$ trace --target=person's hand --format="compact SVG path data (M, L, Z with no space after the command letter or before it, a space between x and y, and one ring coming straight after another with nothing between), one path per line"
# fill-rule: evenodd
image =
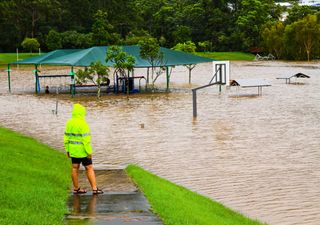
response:
M91 160L92 159L92 155L91 154L86 157Z

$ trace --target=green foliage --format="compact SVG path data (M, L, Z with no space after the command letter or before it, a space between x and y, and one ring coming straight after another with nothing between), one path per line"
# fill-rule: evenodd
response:
M288 25L289 25L299 20L300 20L308 15L313 14L314 14L317 12L316 8L313 8L309 6L301 6L297 4L293 4L295 5L290 9L288 11L288 15L285 21L285 24Z
M140 54L141 58L145 59L150 63L152 71L151 75L152 83L152 89L154 92L154 84L157 79L162 73L164 71L163 64L163 54L160 50L160 46L156 38L144 38L139 42L140 50ZM147 78L147 87L149 84L149 75ZM157 66L158 70L155 70Z
M96 85L97 85L98 89L97 93L97 97L100 98L101 92L101 85L104 83L108 83L110 82L108 78L109 76L109 68L105 66L99 61L96 62L92 63L91 63L89 68L85 68L84 70L80 69L77 71L76 76L76 82L80 84L86 83L89 81L90 81Z
M107 51L106 62L110 62L109 61L113 63L113 66L119 74L120 76L124 77L128 76L127 75L126 71L132 71L134 67L135 63L135 58L132 56L123 51L122 50L120 47L116 46L111 46Z
M67 31L62 33L61 32L62 43L62 47L67 49L82 48L91 47L92 43L92 34L90 33L87 34L79 33L76 31Z
M289 54L294 56L299 59L305 59L309 60L319 54L319 50L320 46L319 42L320 40L320 25L318 19L316 15L309 15L304 18L293 23L287 26L285 30L285 40Z
M160 66L159 62L160 63L163 57L162 53L160 51L160 46L155 38L145 38L139 41L140 50L140 54L141 58L145 59L149 61L152 67L156 66Z
M114 33L114 27L108 21L108 16L107 12L100 10L98 10L94 16L94 22L92 26L92 38L94 45L100 46L116 44L120 38L119 34Z
M71 164L67 156L33 139L8 130L0 127L0 158L2 162L2 168L0 172L0 180L1 184L0 201L1 206L0 215L0 224L29 224L35 225L50 224L55 225L62 224L67 211L66 202L71 181L70 176Z
M194 53L196 51L196 47L195 43L192 42L192 41L188 41L184 43L179 43L172 48L174 50L176 50L190 53Z
M113 63L113 67L115 68L114 73L117 77L121 77L128 81L129 73L133 70L135 63L135 58L132 56L123 51L120 47L116 46L111 46L107 51L106 58L106 62L110 62ZM126 82L126 89L129 94L129 82Z
M47 41L46 43L49 50L54 50L62 48L62 41L61 34L54 30L50 30L47 37Z
M177 27L175 31L173 31L174 42L177 43L181 43L186 42L191 40L191 28L187 26L186 26L181 25Z
M235 36L238 40L233 40L241 43L241 50L249 50L250 48L258 46L260 39L260 31L262 26L268 21L272 19L269 13L269 6L266 2L258 0L241 0L240 3L239 9L237 13L237 17L235 23L236 26L234 32Z
M268 25L262 32L262 38L264 49L269 53L273 54L276 58L281 59L284 54L285 49L284 46L284 35L285 27L283 23L282 22L278 22Z
M208 41L198 42L198 50L203 52L207 52L211 50L212 47L212 43L211 42L207 40Z
M145 195L150 203L154 212L161 217L165 224L170 225L183 225L187 224L216 225L258 225L262 223L250 219L236 212L231 210L219 203L200 195L185 188L174 184L150 173L137 166L130 165L125 169L128 174L134 181Z
M276 51L266 47L266 40L262 38L266 28L270 29L270 25L279 22L284 9L288 10L289 14L284 22L285 27L309 15L319 15L320 7L300 6L296 3L290 10L275 4L273 0L228 0L175 1L159 0L119 0L115 1L85 0L74 1L70 0L63 1L59 0L11 0L9 1L0 1L0 52L6 51L13 52L26 36L37 38L44 51L59 48L85 48L93 45L138 44L141 40L153 37L157 39L161 46L171 48L177 44L191 41L197 44L199 51L251 51L264 48L268 51ZM291 51L289 47L278 52L279 57L286 58L298 59L297 55L305 46L297 46L298 52ZM309 58L319 58L318 51L313 51ZM50 32L55 29L58 33ZM59 34L61 38L61 44L59 40Z
M134 30L129 32L125 39L124 44L129 45L136 45L140 42L139 41L145 38L149 38L151 37L149 33L147 31L143 30Z
M39 49L40 45L38 41L36 40L38 39L32 38L25 38L21 44L22 47L26 50L31 52L32 54L32 51L35 51Z

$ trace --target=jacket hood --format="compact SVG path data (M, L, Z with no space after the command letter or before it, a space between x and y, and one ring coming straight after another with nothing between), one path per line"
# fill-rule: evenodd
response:
M73 105L72 118L79 118L84 119L85 115L86 115L86 111L85 107L80 104L75 104Z

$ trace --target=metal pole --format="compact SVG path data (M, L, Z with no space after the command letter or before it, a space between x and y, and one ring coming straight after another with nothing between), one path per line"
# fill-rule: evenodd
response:
M38 65L35 65L35 80L36 78L35 87L35 93L38 94L40 93L40 84L38 74Z
M75 94L75 76L73 68L73 66L71 66L71 73L70 71L71 75L72 88L71 92L73 98Z
M10 68L10 64L8 64L8 70L7 68L8 78L8 85L9 93L11 93L11 78L10 74L11 70Z
M193 96L193 117L197 117L197 101L196 90L192 90Z
M166 83L167 81L166 89L167 93L169 90L169 86L170 78L169 71L169 67L166 67Z
M191 66L190 64L189 67L187 67L189 71L189 84L191 84L191 69L192 71Z

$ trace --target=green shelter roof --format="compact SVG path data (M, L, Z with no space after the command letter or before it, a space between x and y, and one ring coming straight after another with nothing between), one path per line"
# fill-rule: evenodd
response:
M93 62L99 61L103 64L109 66L114 65L110 62L106 63L105 61L107 49L110 47L108 46L101 46L97 47L93 47L86 49L68 49L56 50L43 55L30 58L23 60L17 61L10 64L41 64L54 65L77 66L89 66ZM163 59L162 66L169 66L184 65L195 64L215 61L208 58L198 56L188 53L173 50L165 48L160 48L160 50L163 54ZM147 67L151 67L151 64L147 60L140 58L140 47L135 45L130 46L120 46L123 51L131 55L135 58L135 67L141 67L139 68Z

